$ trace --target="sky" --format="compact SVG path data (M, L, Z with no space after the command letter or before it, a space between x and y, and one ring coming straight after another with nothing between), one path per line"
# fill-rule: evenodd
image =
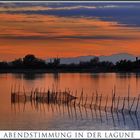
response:
M66 57L85 56L92 55L96 56L117 54L118 53L125 53L132 54L136 56L140 56L140 3L136 3L132 2L128 3L119 2L115 3L111 2L87 2L89 3L81 2L74 3L58 2L21 2L17 3L13 2L0 2L0 61L7 61L22 57L28 54L33 54L43 59L57 57Z

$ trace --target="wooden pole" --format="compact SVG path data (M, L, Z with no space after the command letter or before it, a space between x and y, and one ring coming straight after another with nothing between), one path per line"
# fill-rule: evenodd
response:
M112 89L112 98L111 109L111 113L113 111L113 107L114 97L114 93Z
M85 102L84 106L86 106L87 100L87 95L86 93Z
M129 112L133 111L132 110L132 106L133 107L135 101L135 97L134 96L133 101L130 108L129 107Z
M77 91L76 89L75 96L76 97L77 97ZM76 99L74 101L74 107L76 104Z
M137 112L138 107L139 103L140 94L138 97L136 108L135 112Z
M99 109L100 111L101 107L102 97L102 93L100 97Z
M23 85L23 89L25 100L26 103L26 94L24 86Z
M83 90L82 90L79 101L78 105L80 106L83 94Z
M19 103L19 99L20 89L20 85L19 83L18 90L18 94L17 92L18 96L18 101Z
M128 109L129 111L130 103L130 99L129 101L130 95L130 85L128 85Z
M94 97L94 93L93 92L92 97L90 107L91 109L92 107L92 105Z
M125 97L124 97L122 109L122 113L124 111L125 105Z
M98 103L98 92L96 90L96 97L94 107L95 111Z
M83 106L83 95L84 93L82 88L82 97L81 95L82 104Z
M108 96L107 94L106 100L105 109L105 113L107 111L107 107L108 101Z
M119 107L120 97L119 95L117 102L117 106L116 110L118 111Z
M115 103L116 91L116 86L114 84L114 95L113 99L114 103L114 109L115 107Z

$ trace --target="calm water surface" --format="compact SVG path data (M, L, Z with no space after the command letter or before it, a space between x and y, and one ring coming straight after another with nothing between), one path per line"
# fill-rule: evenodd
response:
M75 129L81 130L83 129L88 130L86 129L92 130L123 129L127 130L134 129L140 129L139 124L139 112L136 114L131 114L113 113L102 111L96 111L92 109L88 108L81 107L75 106L77 107L70 107L63 105L58 105L50 104L52 105L44 104L34 105L29 102L25 103L24 102L17 104L11 104L11 95L10 91L11 89L11 85L16 84L18 88L18 86L22 87L24 86L26 91L31 91L32 88L38 88L41 90L47 89L52 87L58 90L63 90L67 89L71 90L75 94L76 90L79 98L80 94L83 89L84 94L88 96L88 100L92 94L96 92L96 91L104 96L111 96L114 85L116 88L116 96L127 96L128 92L128 86L130 86L130 96L134 97L139 95L140 91L140 75L132 73L133 74L105 73L99 73L95 74L87 73L72 73L50 74L27 74L0 74L0 129L6 130L13 129L13 130L18 129L25 130L23 129L28 129L28 130L32 129L39 130L37 129L48 130L55 130L62 129L60 130Z

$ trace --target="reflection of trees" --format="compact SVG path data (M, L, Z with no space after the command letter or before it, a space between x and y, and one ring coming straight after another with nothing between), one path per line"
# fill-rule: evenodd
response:
M92 73L94 74L90 74L90 77L95 80L96 80L96 81L100 79L107 78L108 77L106 73Z
M140 77L140 73L116 73L117 78L119 78L121 80L130 79L135 78L136 82L136 86L139 87Z
M13 74L14 78L18 79L22 79L22 78L26 80L30 80L41 79L45 77L45 74L29 73L26 73L22 74Z
M135 77L136 78L140 78L140 73L116 73L117 77L120 78L130 78Z
M90 77L95 79L99 79L101 77L100 74L90 74Z
M131 73L116 73L117 77L117 78L124 79L122 78L126 79L124 78L130 78L134 75Z
M55 82L55 85L54 85L57 90L59 87L60 75L59 73L53 73L53 78Z
M46 76L44 74L40 74L30 73L28 74L23 74L23 78L27 80L32 80L44 78Z
M53 77L55 81L59 81L60 77L60 74L58 73L53 73Z

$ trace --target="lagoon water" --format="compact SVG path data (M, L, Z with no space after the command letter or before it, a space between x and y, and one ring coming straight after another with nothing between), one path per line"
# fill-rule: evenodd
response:
M130 73L63 73L53 74L49 73L43 74L35 74L30 73L26 74L0 74L0 129L3 130L49 130L111 130L115 130L119 129L126 130L140 130L139 121L139 110L137 114L132 114L114 113L96 110L84 107L77 107L62 105L46 104L42 104L34 105L29 102L23 102L19 103L11 104L11 86L15 84L18 88L20 84L20 91L24 89L21 88L24 86L26 91L30 91L34 88L38 88L41 90L47 89L52 87L58 90L66 90L68 89L73 92L74 95L77 90L77 96L80 97L81 92L83 89L84 94L88 96L88 99L90 99L93 93L97 92L105 96L111 96L114 85L116 88L116 95L122 97L127 96L128 92L128 87L130 87L130 96L134 97L139 95L140 91L140 74Z

